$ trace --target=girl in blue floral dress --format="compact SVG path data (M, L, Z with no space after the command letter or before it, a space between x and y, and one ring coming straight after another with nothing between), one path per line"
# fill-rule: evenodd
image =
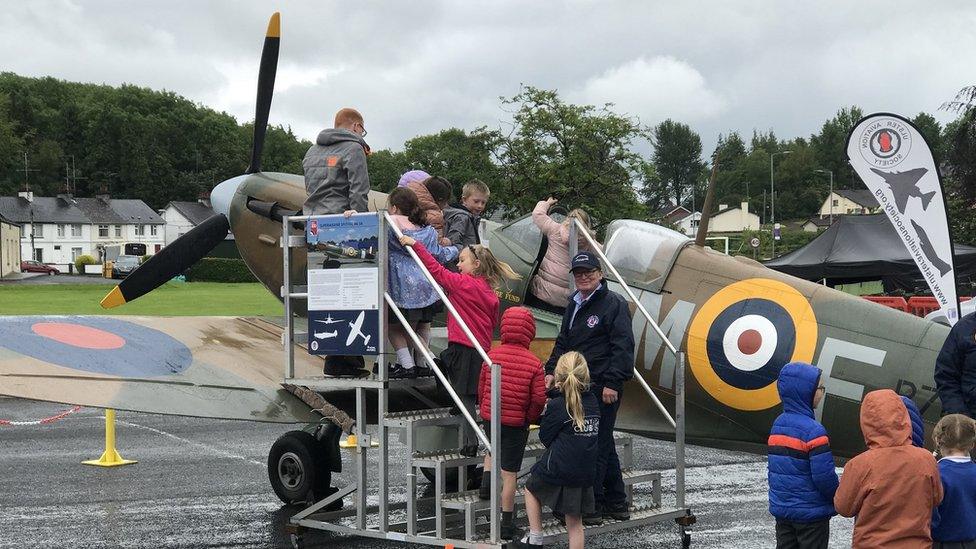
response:
M388 291L393 300L404 314L412 329L425 339L429 338L430 325L437 310L436 305L439 301L437 294L418 266L400 243L391 229L389 239ZM425 215L414 192L406 187L399 187L391 192L388 198L388 210L394 222L403 233L422 243L441 264L449 262L458 257L458 248L454 246L439 246L437 231L425 222ZM389 339L397 353L397 363L389 371L390 378L415 378L418 374L408 335L392 311L388 313Z

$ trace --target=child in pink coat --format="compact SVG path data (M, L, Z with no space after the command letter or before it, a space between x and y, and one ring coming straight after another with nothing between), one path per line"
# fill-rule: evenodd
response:
M498 322L499 300L494 290L504 280L514 280L521 277L505 263L497 260L488 248L478 245L466 246L459 254L458 273L452 272L444 267L417 241L406 235L400 238L401 245L412 247L438 284L442 287L451 302L482 348L487 352L491 347L492 334ZM446 375L468 411L474 418L480 372L483 360L452 315L448 314L448 348L443 351L440 358L446 366ZM475 432L466 425L464 433L464 453L472 456L477 453L478 444Z

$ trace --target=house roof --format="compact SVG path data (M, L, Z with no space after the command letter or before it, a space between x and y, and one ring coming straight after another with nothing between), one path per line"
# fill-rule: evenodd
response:
M18 223L31 223L32 221L40 223L89 223L88 217L76 205L73 201L58 197L35 197L33 202L28 202L25 198L9 197L0 197L0 213L6 218Z
M831 225L831 221L829 217L823 217L823 218L814 216L810 218L802 224L805 225L809 223L813 223L816 227L821 228L829 227ZM838 215L834 217L841 217Z
M836 189L832 192L854 202L863 207L874 209L879 207L879 203L873 195L870 190L864 189L859 190L841 189Z
M33 202L29 202L23 197L0 197L0 214L16 223L46 223L69 224L166 224L162 218L141 200L131 199L79 198L63 196L59 197L34 197Z
M681 214L681 219L691 213L688 209L680 205L668 204L655 212L651 217L662 218L673 216L677 213ZM678 212L679 209L682 212Z
M200 224L215 213L213 209L199 202L179 201L172 201L167 204L167 208L172 207L179 213L195 226Z

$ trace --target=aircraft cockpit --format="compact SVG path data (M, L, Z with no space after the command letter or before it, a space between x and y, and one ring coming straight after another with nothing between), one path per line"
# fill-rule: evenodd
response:
M676 231L647 222L632 220L616 220L607 227L604 246L606 256L628 283L659 294L680 251L693 240Z
M646 222L631 220L617 220L609 224L605 231L604 247L606 255L629 284L649 291L660 292L680 250L693 241L679 232ZM532 305L533 299L529 292L530 282L547 250L548 243L532 220L531 215L527 215L505 225L489 224L488 245L496 256L510 264L523 278L508 285L499 297L511 303ZM554 220L562 222L562 215L551 214Z

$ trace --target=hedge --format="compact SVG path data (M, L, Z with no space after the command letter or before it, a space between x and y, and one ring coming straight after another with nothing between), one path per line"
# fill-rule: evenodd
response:
M84 267L86 265L90 265L98 263L93 256L87 254L78 256L74 261L75 269L77 273L82 274L85 272Z
M204 257L185 271L186 281L191 282L197 281L216 282L256 282L257 280L248 268L243 260Z

